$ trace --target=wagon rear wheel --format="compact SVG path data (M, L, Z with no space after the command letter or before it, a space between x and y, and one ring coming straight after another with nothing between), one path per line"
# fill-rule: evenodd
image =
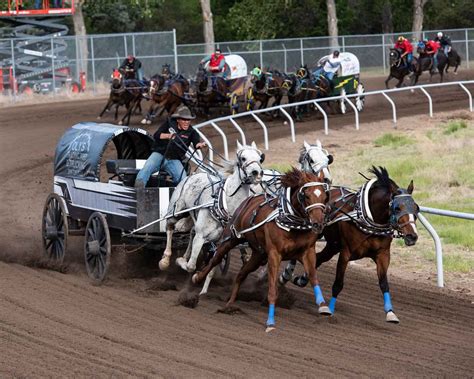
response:
M339 102L339 107L340 113L345 114L347 111L347 106L345 102L346 100L344 99L340 99ZM347 95L346 94L346 92L344 88L341 91L340 95L343 96Z
M62 198L55 193L51 193L47 199L43 210L42 223L42 235L44 254L48 259L63 263L64 258L67 247L68 229L68 220L65 207Z
M249 111L253 110L254 106L255 100L253 93L253 88L251 87L247 90L246 101L246 110Z
M230 102L230 110L232 115L233 115L237 114L239 109L238 98L237 93L236 95L235 93L231 95Z
M84 248L85 262L88 275L91 279L98 283L103 281L105 278L110 264L111 250L111 243L110 234L105 216L99 212L94 212L89 218L86 228Z

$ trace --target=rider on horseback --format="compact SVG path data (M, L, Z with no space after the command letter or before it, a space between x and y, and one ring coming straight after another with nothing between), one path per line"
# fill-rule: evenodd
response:
M402 53L400 58L402 59L404 63L404 67L408 67L411 71L412 65L411 65L413 58L413 47L409 40L402 36L399 36L394 46L395 49L399 49L403 52Z
M126 81L128 79L133 79L141 81L143 80L143 78L142 63L136 58L132 55L130 53L125 60L124 60L119 68L124 73Z
M209 63L206 69L211 75L211 83L208 82L208 86L207 91L217 87L216 82L218 77L226 78L225 66L226 64L224 55L221 54L221 51L218 47L213 54L207 56L201 60L200 64L205 65L208 61ZM213 85L211 89L210 84Z
M436 70L438 66L438 60L437 58L438 50L440 47L440 43L432 40L428 40L430 41L425 42L425 53L432 58L432 64L430 72L432 74L436 73Z
M312 73L316 77L323 75L332 85L332 81L334 76L337 72L341 66L342 60L339 56L340 52L336 49L331 56L323 64Z
M138 173L135 184L135 188L144 188L153 172L158 172L162 168L168 172L172 178L174 185L176 185L183 179L187 177L187 174L182 163L185 158L186 150L192 143L195 149L199 149L206 146L206 142L201 142L199 135L190 123L195 118L187 106L182 106L177 109L175 113L171 116L172 120L167 120L157 131L154 135L155 141L153 147L153 152L147 160L143 168Z
M439 32L438 31L437 36L434 40L434 41L439 43L443 49L445 55L448 57L448 55L451 50L451 38L450 40L449 36L445 35L441 32Z

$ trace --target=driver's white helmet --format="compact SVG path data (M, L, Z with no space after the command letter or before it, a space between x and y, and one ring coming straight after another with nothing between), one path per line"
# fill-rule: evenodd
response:
M438 38L442 38L443 37L443 33L442 32L438 32L437 35Z

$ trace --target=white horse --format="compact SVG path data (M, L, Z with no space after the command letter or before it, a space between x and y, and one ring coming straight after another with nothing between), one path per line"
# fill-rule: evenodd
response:
M185 255L175 261L180 267L189 272L195 272L198 257L203 245L207 242L217 242L220 238L224 228L224 224L237 208L250 194L250 185L260 183L263 173L261 165L264 159L264 154L259 150L254 142L249 146L244 146L237 142L236 161L232 163L233 173L224 180L221 176L199 173L188 177L177 186L171 197L168 214L202 205L203 207L190 211L194 227ZM179 217L172 217L167 220L167 244L162 258L159 263L160 270L164 270L169 267L172 250L172 236ZM211 277L210 273L206 282L208 287ZM207 293L207 286L204 292L200 293Z

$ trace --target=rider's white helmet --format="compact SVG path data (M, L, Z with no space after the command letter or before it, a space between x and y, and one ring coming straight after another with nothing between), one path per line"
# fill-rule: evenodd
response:
M442 38L443 37L443 33L442 32L438 32L437 35L438 38Z

